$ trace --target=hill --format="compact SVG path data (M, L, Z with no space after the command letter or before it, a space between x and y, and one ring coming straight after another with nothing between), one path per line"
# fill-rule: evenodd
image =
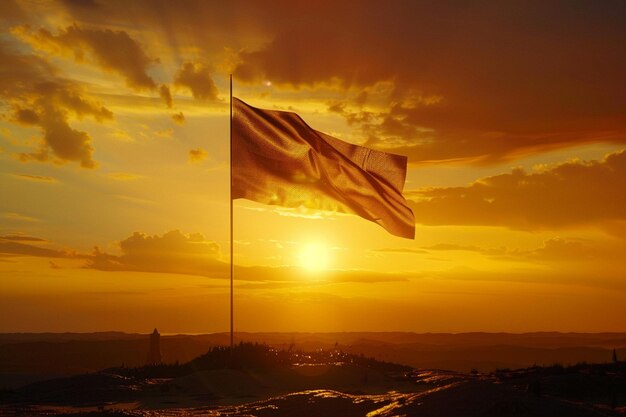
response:
M335 350L311 352L281 351L265 345L239 344L232 355L227 348L215 348L188 363L115 369L35 383L16 390L0 392L0 414L98 416L256 416L260 417L315 416L343 417L358 416L471 416L475 417L490 416L568 416L572 417L619 416L626 414L626 363L594 364L579 364L571 367L557 366L528 368L515 370L502 369L491 373L463 373L435 370L413 369Z
M402 363L418 368L429 368L468 372L473 369L489 372L499 368L522 368L534 365L575 364L579 362L599 363L611 361L612 349L616 347L619 358L626 358L626 333L556 333L552 332L513 334L501 333L420 334L407 332L346 332L342 333L236 333L236 341L265 343L278 349L296 349L304 351L326 350L338 348L347 353L362 354L383 361ZM16 388L35 381L96 371L106 368L123 366L134 367L145 365L149 349L148 335L116 332L97 333L54 333L32 334L24 333L0 334L0 388ZM229 335L224 333L201 335L165 335L161 337L161 352L165 363L185 363L204 353L210 348L228 343Z

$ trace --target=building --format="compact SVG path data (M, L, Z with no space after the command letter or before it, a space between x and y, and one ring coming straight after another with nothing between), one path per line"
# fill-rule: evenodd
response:
M150 349L147 362L148 365L154 365L161 364L162 360L161 361L160 339L160 335L156 327L150 336Z

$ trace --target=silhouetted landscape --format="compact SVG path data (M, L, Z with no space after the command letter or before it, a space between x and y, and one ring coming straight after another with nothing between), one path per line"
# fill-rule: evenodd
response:
M582 416L623 415L626 411L626 363L618 360L626 354L626 335L615 333L598 334L548 333L504 334L474 333L456 334L374 333L238 333L234 350L227 349L228 334L160 336L156 330L152 335L117 333L67 334L5 334L1 336L0 355L3 380L0 412L18 415L141 415L318 416L413 415Z
M278 349L297 349L303 351L338 348L347 353L361 354L380 360L405 364L417 368L442 369L464 372L475 370L490 372L502 367L514 369L538 365L548 366L553 364L572 365L580 362L601 363L611 361L612 348L616 348L619 357L626 358L626 333L528 333L520 334L494 333L430 334L404 333L350 333L236 333L236 341L264 343ZM75 375L123 365L129 367L143 366L146 362L149 349L149 340L146 335L116 332L84 333L0 334L0 387L11 388L52 377ZM227 345L229 340L227 332L202 335L166 335L161 337L161 353L163 363L185 363L205 353L212 347Z

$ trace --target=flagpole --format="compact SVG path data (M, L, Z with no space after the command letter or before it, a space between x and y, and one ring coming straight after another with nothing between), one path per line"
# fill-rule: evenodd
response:
M234 341L234 312L233 283L234 279L233 244L233 201L232 197L233 181L233 151L232 128L233 121L232 106L232 74L230 74L230 149L230 191L229 195L230 209L230 342L231 356L233 351Z

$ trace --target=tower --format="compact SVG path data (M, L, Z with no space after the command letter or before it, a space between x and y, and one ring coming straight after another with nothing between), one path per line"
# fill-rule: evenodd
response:
M160 336L160 335L156 327L150 336L150 349L147 362L148 365L154 365L161 364Z

